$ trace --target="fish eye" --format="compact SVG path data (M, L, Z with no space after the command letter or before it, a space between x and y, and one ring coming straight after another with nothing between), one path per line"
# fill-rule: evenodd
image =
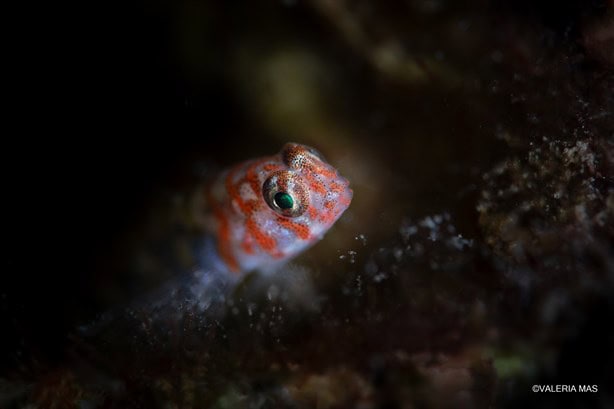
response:
M301 179L297 176L287 171L281 171L274 174L265 181L263 185L263 196L270 208L280 215L288 217L297 217L303 214L307 208L308 200L308 196Z
M285 192L277 192L274 197L274 202L277 206L283 210L291 209L292 208L294 204L294 200L291 195Z

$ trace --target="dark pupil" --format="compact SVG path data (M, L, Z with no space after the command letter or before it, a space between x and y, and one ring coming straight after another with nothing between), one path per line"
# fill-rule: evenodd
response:
M285 210L290 209L293 207L294 203L292 196L287 193L283 192L279 192L275 194L274 199L275 204L281 209Z

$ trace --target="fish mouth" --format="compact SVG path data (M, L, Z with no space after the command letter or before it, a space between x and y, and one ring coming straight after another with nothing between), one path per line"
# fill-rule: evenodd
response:
M353 197L353 190L354 189L350 188L350 183L348 179L342 176L339 176L338 182L343 188L343 192L339 196L345 198L345 203L346 201L348 207Z
M338 181L345 189L350 191L351 193L352 191L352 189L350 187L350 181L346 178L344 176L338 175Z

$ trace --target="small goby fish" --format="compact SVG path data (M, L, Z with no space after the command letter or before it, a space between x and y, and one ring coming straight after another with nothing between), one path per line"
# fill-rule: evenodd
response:
M182 317L199 315L206 311L209 319L223 313L226 295L242 274L256 269L267 270L294 257L321 239L349 206L353 195L348 182L315 149L295 143L287 143L277 155L246 161L220 173L209 185L200 189L195 201L196 219L205 222L206 233L190 245L195 257L190 274L180 275L155 291L131 303L129 308L104 314L101 320L81 328L81 334L90 337L99 336L123 339L116 334L131 334L135 340L140 335L146 341L154 330L167 334L169 325L181 321ZM139 317L147 317L147 325L142 324ZM140 333L138 328L148 328Z
M216 239L217 255L228 272L239 273L269 267L292 258L319 240L339 218L351 203L353 193L349 186L349 182L314 149L301 144L287 143L278 154L241 163L220 174L206 190L206 198L212 214L209 225Z

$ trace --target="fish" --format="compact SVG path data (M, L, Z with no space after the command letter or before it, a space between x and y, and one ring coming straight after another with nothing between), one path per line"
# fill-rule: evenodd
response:
M254 270L265 272L278 271L286 263L318 242L350 206L353 194L348 181L314 148L296 143L288 143L275 155L247 160L230 167L196 190L196 197L193 217L202 221L202 233L192 244L194 265L186 272L119 310L105 313L95 323L82 326L80 333L87 338L94 338L103 333L111 334L109 338L121 342L117 334L131 334L146 327L145 338L151 338L151 332L167 333L187 316L207 317L210 321L221 317L228 295L241 279Z
M350 205L353 194L348 181L313 148L297 143L287 143L277 154L240 163L221 173L212 184L205 189L206 200L212 215L209 230L216 238L218 255L222 262L222 269L235 274L266 268L282 264L304 251L321 239Z

